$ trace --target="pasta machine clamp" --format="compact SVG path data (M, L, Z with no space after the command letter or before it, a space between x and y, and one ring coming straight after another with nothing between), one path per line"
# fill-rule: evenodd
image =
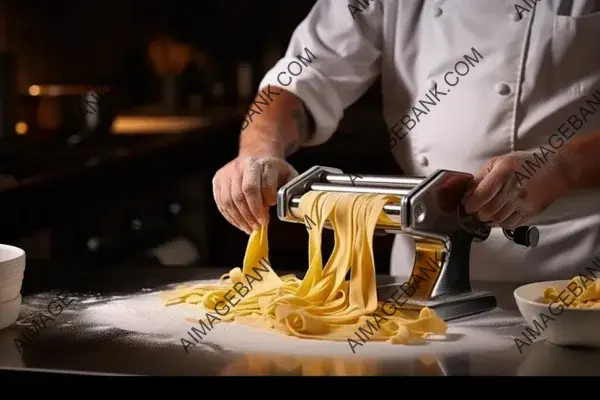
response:
M417 310L423 307L434 309L439 316L446 321L490 310L496 307L497 301L491 292L471 290L469 262L472 243L484 241L489 237L492 227L465 213L461 201L474 175L466 173L446 170L437 170L427 177L368 176L344 173L338 169L328 167L314 166L298 176L279 189L277 196L277 213L280 220L287 222L306 223L299 211L300 198L308 191L322 191L390 195L398 198L398 202L384 205L384 211L393 223L376 225L376 232L386 234L403 234L411 236L415 243L415 255L411 276L406 282L378 285L378 296L380 300L402 290L408 299L402 303L404 308ZM504 236L517 244L529 247L536 247L540 238L536 227L523 226L512 230L503 229ZM326 222L325 227L331 228L330 224Z

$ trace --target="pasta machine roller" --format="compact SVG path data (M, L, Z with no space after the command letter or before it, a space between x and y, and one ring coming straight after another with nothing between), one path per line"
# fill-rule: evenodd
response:
M302 195L309 191L340 192L391 195L398 198L398 202L384 205L384 211L392 222L375 226L377 234L403 234L412 236L415 243L415 256L411 275L407 282L377 286L380 301L400 289L404 294L396 302L402 301L402 308L418 310L423 307L434 309L443 320L450 320L490 310L497 306L495 296L489 292L472 290L469 273L471 243L485 241L490 234L492 226L465 213L461 201L474 175L466 173L439 169L427 177L368 176L344 173L338 169L328 167L314 166L281 187L277 195L277 212L279 220L307 224L305 217L300 215L299 206ZM512 230L503 229L504 236L517 244L529 247L536 247L539 240L539 233L536 227L523 226ZM324 226L331 228L328 222Z

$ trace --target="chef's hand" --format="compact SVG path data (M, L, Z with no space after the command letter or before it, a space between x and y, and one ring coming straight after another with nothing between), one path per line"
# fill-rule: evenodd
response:
M564 174L565 160L560 152L549 154L544 158L538 149L536 159L533 152L514 152L491 159L483 167L475 176L470 188L463 200L465 210L469 215L474 215L481 221L495 223L506 229L513 229L524 224L531 218L542 212L557 199L569 191ZM529 159L530 163L526 164Z
M249 152L239 156L220 169L213 178L213 195L218 208L224 217L233 225L250 235L253 230L258 230L260 226L266 224L269 218L269 205L276 205L276 195L278 188L299 174L297 171L283 159L276 155L263 151L259 151L253 154Z

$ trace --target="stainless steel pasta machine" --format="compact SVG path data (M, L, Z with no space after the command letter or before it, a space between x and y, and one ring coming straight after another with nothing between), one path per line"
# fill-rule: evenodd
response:
M497 306L495 296L489 292L472 290L469 273L470 252L472 243L486 240L491 232L491 226L465 213L460 202L474 176L467 173L439 169L427 177L368 176L344 173L338 169L328 167L314 166L281 187L277 195L277 212L279 220L307 224L306 216L300 215L299 206L302 195L309 191L341 192L391 195L398 198L398 202L385 205L384 211L392 222L388 224L377 224L376 233L411 235L415 243L415 255L411 277L405 282L378 286L378 297L380 301L395 292L395 302L404 308L417 310L423 307L434 309L443 320L450 320L490 310ZM517 244L529 247L536 247L540 236L536 227L523 226L512 230L503 229L504 236ZM399 289L403 295L398 297ZM332 228L327 222L325 227Z

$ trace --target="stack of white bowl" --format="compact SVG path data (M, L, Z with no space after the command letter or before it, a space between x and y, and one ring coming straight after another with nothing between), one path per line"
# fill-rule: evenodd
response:
M21 249L13 246L0 244L0 329L6 328L14 323L18 318L20 312L21 300L21 295L20 293L23 281L26 261L25 251Z

